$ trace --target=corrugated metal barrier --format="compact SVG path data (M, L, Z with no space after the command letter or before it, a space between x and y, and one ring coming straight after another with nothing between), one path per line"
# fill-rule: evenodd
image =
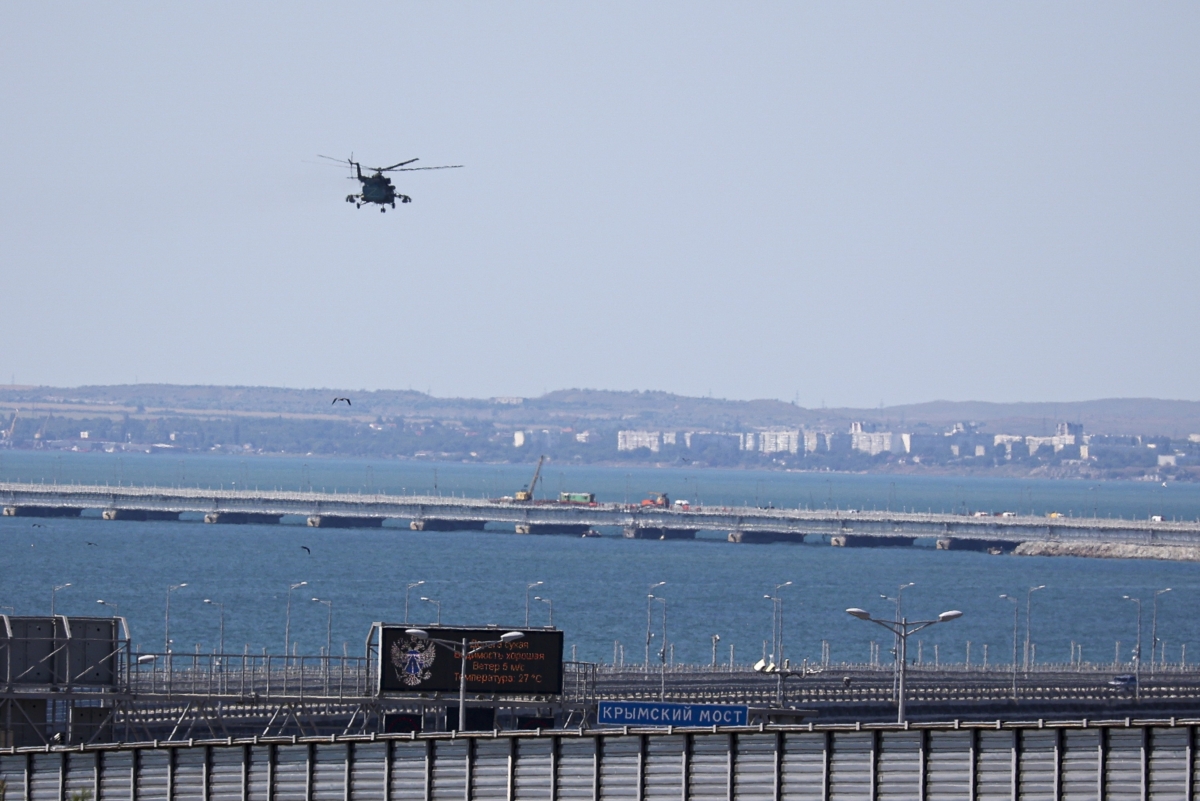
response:
M0 756L0 801L474 801L584 801L792 801L1192 801L1197 777L1196 721L1076 723L950 724L912 726L822 726L709 729L522 732L227 740L2 750Z

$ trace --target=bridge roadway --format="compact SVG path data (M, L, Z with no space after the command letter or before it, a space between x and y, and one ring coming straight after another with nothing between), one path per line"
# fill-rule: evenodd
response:
M835 544L858 545L917 537L944 538L946 542L1012 544L1035 541L1200 545L1200 521L1162 521L1080 517L996 516L976 517L961 514L704 506L682 509L607 503L582 504L459 497L263 490L240 490L0 482L0 500L7 514L38 514L85 509L139 513L188 513L279 516L296 515L378 521L394 519L481 525L488 522L548 528L612 526L624 527L631 538L639 531L662 532L664 539L705 530L750 534L744 541L753 541L752 536L802 539L805 534L846 539Z

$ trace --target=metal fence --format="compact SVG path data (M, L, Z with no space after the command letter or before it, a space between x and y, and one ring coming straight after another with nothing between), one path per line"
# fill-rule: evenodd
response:
M1198 767L1195 752L1197 721L1164 721L1048 724L1030 723L977 725L774 727L685 730L542 731L486 734L286 738L86 747L0 750L0 796L9 801L437 801L533 801L637 801L726 799L730 801L951 801L1181 801L1193 799Z
M130 671L127 690L140 695L187 696L243 696L303 698L360 698L374 694L374 674L364 657L241 655L198 654L141 654L135 660L135 667Z

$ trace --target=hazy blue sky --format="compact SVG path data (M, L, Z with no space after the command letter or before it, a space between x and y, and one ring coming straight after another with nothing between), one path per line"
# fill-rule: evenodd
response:
M531 395L562 387L642 389L872 406L931 399L1064 400L1111 396L1200 397L1200 262L1200 3L323 3L12 3L0 4L0 373L5 381L66 385L141 381L428 389L439 395ZM342 202L356 185L314 156L351 154L373 165L419 156L426 165L465 163L466 169L409 174L399 185L415 202L384 214Z

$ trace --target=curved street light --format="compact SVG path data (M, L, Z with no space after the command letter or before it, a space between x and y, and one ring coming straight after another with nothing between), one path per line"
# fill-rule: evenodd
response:
M175 585L169 585L166 593L165 616L165 636L164 653L171 653L170 645L171 641L169 635L169 619L170 601L172 592L188 586L187 582Z
M1153 602L1152 625L1152 650L1150 664L1150 670L1152 677L1155 672L1158 645L1159 641L1157 637L1157 619L1158 597L1161 595L1172 591L1172 587L1154 591Z
M662 603L662 635L659 652L660 662L660 702L665 702L665 673L668 654L667 621L667 599L658 596L650 595L651 602L656 601Z
M327 620L327 635L326 656L326 665L328 665L328 659L332 656L331 651L332 612L332 601L314 597L311 600L326 606L328 611Z
M1135 700L1140 698L1140 674L1142 634L1142 604L1141 599L1126 595L1122 595L1123 599L1131 601L1137 605L1137 638L1134 653L1135 681Z
M440 601L427 597L423 596L419 598L421 601L430 603L436 606L437 610L437 614L436 625L441 626L442 606Z
M409 621L409 603L410 591L415 588L425 584L425 580L422 580L406 584L405 599L405 614L404 621L407 625Z
M1028 674L1030 666L1031 646L1031 601L1032 593L1046 588L1046 584L1028 588L1027 597L1026 622L1026 629L1024 646L1023 669L1024 674Z
M544 581L539 581L527 584L525 592L525 626L529 628L530 622L530 592L533 588L544 585Z
M654 590L661 586L664 586L667 582L661 581L649 586L647 593L647 611L646 626L645 649L644 672L649 673L650 645L652 639L651 622L653 595Z
M51 618L55 617L56 603L56 593L61 590L73 586L72 583L65 583L65 584L53 586L52 592L51 611Z
M1015 702L1018 694L1017 687L1017 638L1019 611L1019 600L1011 595L1005 594L1001 594L998 598L1010 601L1014 604L1013 611L1014 611L1012 645L1012 663L1011 667L1012 677L1012 697Z
M420 640L431 642L452 649L461 655L459 699L459 720L458 731L466 731L466 717L465 700L467 673L467 661L468 657L489 649L498 644L511 642L525 638L525 633L517 631L512 631L502 634L497 640L475 641L475 647L471 648L469 639L464 636L461 641L449 640L431 637L427 631L420 629L405 629L405 634Z
M872 617L869 612L860 608L850 608L845 611L856 618L877 624L893 632L900 641L900 663L898 709L898 723L905 723L906 701L905 697L907 665L907 640L909 636L932 625L952 621L964 615L960 610L945 611L932 620L909 622L906 617L897 622Z
M209 605L213 605L219 608L219 653L223 658L224 654L224 604L210 599L204 599L202 603Z
M285 623L285 645L284 654L286 667L289 651L291 650L290 631L290 621L291 593L296 589L307 585L308 581L302 581L297 583L291 584L289 586L287 597L287 609Z
M534 600L548 604L549 608L549 617L548 626L552 629L554 625L553 620L553 603L551 599L540 596L535 596Z

